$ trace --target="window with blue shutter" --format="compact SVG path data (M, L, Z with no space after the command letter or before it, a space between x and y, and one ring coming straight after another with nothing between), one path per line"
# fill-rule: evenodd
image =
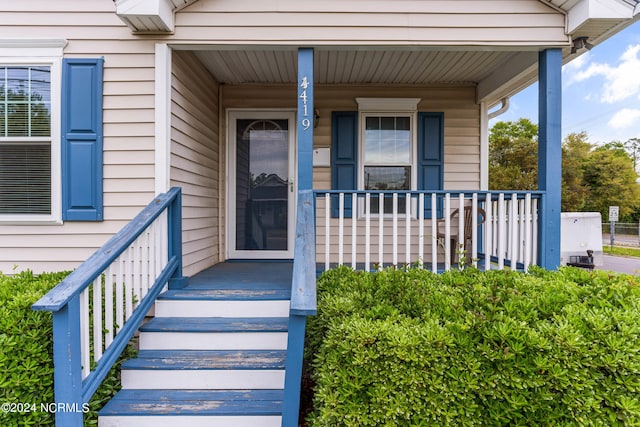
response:
M62 83L62 207L63 221L103 221L103 126L102 117L103 59L76 59L68 58L63 60Z
M444 156L444 117L443 113L422 112L417 114L418 120L417 138L418 144L417 159L408 166L402 166L403 170L417 167L417 190L442 190L444 174L443 162ZM334 112L332 116L332 147L331 151L332 167L332 190L353 190L358 189L358 126L358 112ZM349 217L353 214L350 197L346 194L345 199L345 217ZM427 198L425 202L425 217L431 217L431 199ZM338 217L338 202L336 197L332 202L332 216ZM439 197L437 211L438 217L442 217L442 201Z

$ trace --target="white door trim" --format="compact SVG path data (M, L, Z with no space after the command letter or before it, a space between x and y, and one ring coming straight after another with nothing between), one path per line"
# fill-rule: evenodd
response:
M292 109L228 109L226 113L227 132L226 139L227 148L226 183L227 204L226 213L226 231L227 259L292 259L295 239L295 223L297 187L297 144L296 111ZM289 123L289 180L294 184L289 187L287 233L287 250L236 250L236 200L235 196L236 164L236 120L244 118L277 119L286 119Z

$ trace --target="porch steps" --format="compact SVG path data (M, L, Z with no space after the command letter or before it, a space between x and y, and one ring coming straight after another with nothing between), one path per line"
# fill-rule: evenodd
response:
M272 289L261 284L256 287L246 283L232 286L204 285L190 286L185 289L167 291L157 300L154 317L140 328L139 344L140 349L136 358L125 362L121 369L122 389L99 413L99 427L163 427L167 426L272 427L281 425L289 304L289 291L278 285Z

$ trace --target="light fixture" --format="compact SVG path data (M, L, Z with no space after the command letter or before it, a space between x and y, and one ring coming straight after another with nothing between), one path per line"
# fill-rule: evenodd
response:
M576 53L581 49L585 48L590 51L593 47L593 45L592 44L588 42L588 37L580 36L582 37L577 37L573 39L573 41L571 49L571 54L575 54Z

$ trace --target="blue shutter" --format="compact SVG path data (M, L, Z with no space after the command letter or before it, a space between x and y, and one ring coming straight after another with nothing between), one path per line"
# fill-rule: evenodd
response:
M443 113L422 112L418 114L418 190L443 190L444 168L444 117ZM425 217L431 217L431 201L430 198L425 201ZM438 198L437 216L442 218L442 197Z
M63 220L72 221L103 221L103 187L102 183L103 145L102 100L103 59L64 59L62 75L62 198Z
M332 176L332 190L357 190L357 112L352 112L332 112L332 139L331 156L332 166L331 170ZM352 213L352 202L350 197L345 197L345 217L351 217ZM332 216L338 217L338 201L336 196L332 201Z

